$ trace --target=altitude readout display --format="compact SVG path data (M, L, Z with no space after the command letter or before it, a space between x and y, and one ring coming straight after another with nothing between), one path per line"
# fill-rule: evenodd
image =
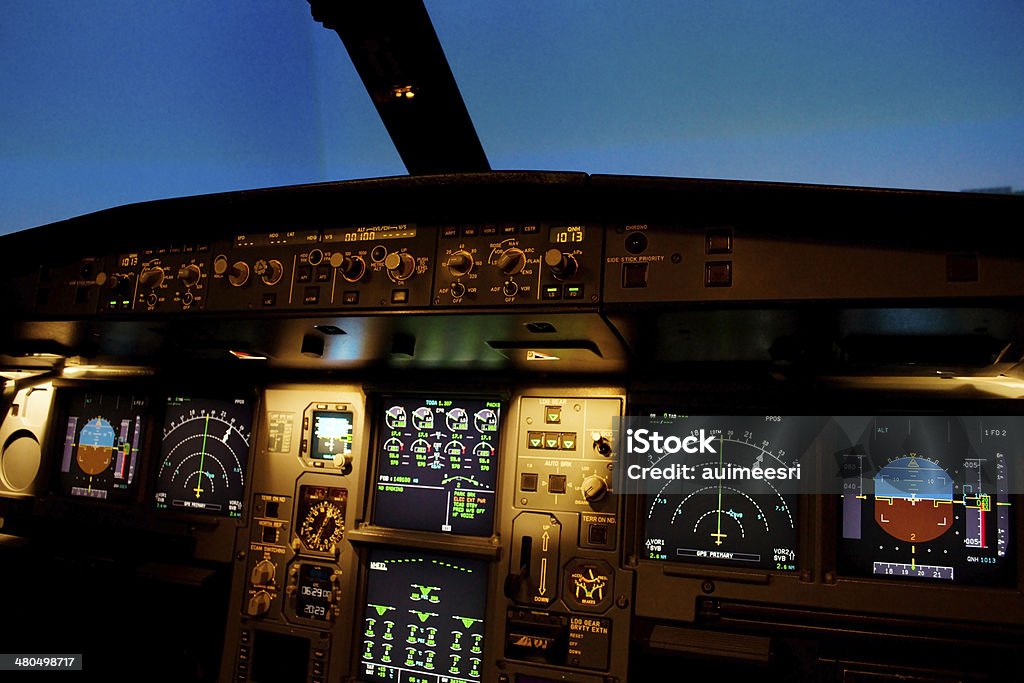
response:
M376 524L398 528L483 536L492 532L501 403L497 401L439 398L392 398L385 402L380 433L374 519Z
M322 621L329 621L333 620L335 605L338 597L335 592L334 575L334 569L329 566L310 564L300 564L296 589L296 615L301 618Z
M140 451L143 435L143 426L148 400L127 394L76 392L67 398L64 442L60 463L60 491L67 495L103 500L128 500L135 484L141 463Z
M709 417L678 416L649 419L645 421L673 434L693 435L709 446L691 454L681 450L659 454L653 447L644 458L644 465L661 468L679 466L723 476L669 479L656 491L645 495L645 556L650 559L791 571L797 569L798 493L794 484L757 476L730 478L730 473L738 471L754 473L782 468L789 472L817 434L824 419L771 416Z
M484 561L424 553L373 548L370 553L361 658L362 680L383 682L414 681L421 683L473 683L481 681L487 577L487 565Z
M353 414L349 412L337 412L315 411L313 415L313 434L312 447L309 458L316 460L334 461L338 456L350 455L352 451L353 435Z
M302 485L300 489L300 494L298 532L300 540L307 550L324 553L333 552L333 548L343 539L345 527L345 515L347 500L347 489L339 488Z
M156 505L158 509L177 509L237 517L241 516L247 460L249 451L252 409L247 399L200 399L172 397L168 401L161 448L161 460L157 476Z
M849 439L837 455L842 464L843 486L839 550L840 570L849 575L921 579L970 584L1007 584L1013 580L1015 569L1010 545L1014 534L1009 485L1009 468L1024 444L1024 419L1017 417L886 416L865 418L837 418Z

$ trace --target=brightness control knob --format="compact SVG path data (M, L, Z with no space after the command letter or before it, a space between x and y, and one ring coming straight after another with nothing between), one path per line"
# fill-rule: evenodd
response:
M253 270L260 277L264 284L271 286L276 285L283 278L283 265L279 260L275 259L266 260L261 258L255 264Z
M192 287L198 284L201 278L201 269L196 264L188 264L179 268L177 276L180 282L187 287Z
M251 616L260 616L268 612L271 604L271 595L266 591L261 590L250 597L247 607L247 614Z
M585 478L581 486L581 491L583 495L588 502L594 503L604 499L608 492L608 486L606 481L600 477L595 475L591 475Z
M461 277L469 274L473 269L474 264L473 257L470 253L464 250L459 250L449 255L447 263L448 270L452 277Z
M360 255L344 256L337 267L343 279L351 283L359 282L364 276L367 268L365 260Z
M546 251L544 257L544 261L551 271L552 275L559 280L564 280L572 277L578 271L578 264L574 256L563 252L556 248L553 248Z
M397 282L401 282L410 278L413 274L415 270L415 260L411 255L405 252L391 252L384 258L384 264L391 279Z
M275 564L265 559L257 563L253 569L251 576L251 582L255 585L267 585L272 583L274 579L276 570Z
M526 258L525 253L520 249L515 247L504 250L494 263L501 271L507 275L513 275L522 271L526 263Z
M161 285L165 276L164 270L158 266L147 266L141 271L139 278L139 284L143 287L149 289L155 289Z

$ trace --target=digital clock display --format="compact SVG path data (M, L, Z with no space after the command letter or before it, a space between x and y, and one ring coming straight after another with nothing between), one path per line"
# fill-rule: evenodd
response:
M330 621L335 600L334 589L331 579L334 570L328 566L313 564L302 564L300 568L296 596L296 616L301 618L322 621Z
M558 244L582 244L585 238L585 226L579 225L573 225L571 226L561 226L551 227L549 231L549 238L550 242Z

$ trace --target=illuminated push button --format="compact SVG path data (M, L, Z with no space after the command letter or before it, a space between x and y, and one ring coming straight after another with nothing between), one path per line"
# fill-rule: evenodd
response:
M648 263L626 263L622 265L622 273L621 286L624 288L644 288L647 286L648 274Z
M556 450L560 448L560 434L556 432L555 433L545 432L544 435L544 445L545 449Z
M544 411L545 413L545 422L549 424L557 424L561 423L561 414L562 406L558 405L550 405L545 407Z
M562 285L545 285L542 290L542 295L545 300L556 300L562 298Z
M528 434L528 448L533 449L539 449L543 448L544 433L537 431L530 431Z
M727 287L732 285L732 261L722 261L720 262L710 262L706 263L705 287Z
M391 300L392 304L404 304L408 303L408 295L409 293L407 289L399 289L397 290L393 290Z
M316 282L321 282L323 283L330 282L331 278L331 270L329 267L319 266L315 269L315 274L314 278Z
M548 488L549 493L556 494L562 494L566 493L566 488L567 482L566 475L549 475Z
M577 442L576 433L562 433L560 439L560 445L562 450L575 450L576 442Z
M312 281L312 268L309 266L299 266L296 271L296 281L300 283L307 283Z
M536 492L538 485L538 473L522 472L520 480L520 489L525 492Z
M588 531L588 542L590 545L607 546L609 538L609 527L603 524L590 524Z
M564 290L564 299L583 299L584 288L582 284L566 284Z

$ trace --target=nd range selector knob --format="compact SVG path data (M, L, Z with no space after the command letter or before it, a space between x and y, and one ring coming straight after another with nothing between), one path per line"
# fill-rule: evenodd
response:
M410 278L415 271L415 260L411 255L406 252L391 252L384 258L384 265L387 269L389 275L394 281L401 282Z
M559 280L564 280L572 277L578 271L578 263L573 255L565 253L556 248L553 248L546 251L544 257L544 262L550 269L553 276Z
M253 270L261 279L266 285L271 286L276 285L283 278L283 265L279 260L275 259L266 260L261 258L254 265Z
M513 275L522 271L526 263L526 258L525 254L521 249L513 247L503 251L496 261L494 265L507 275Z
M467 275L472 271L474 265L473 256L468 252L461 249L449 255L447 266L450 274L454 277L461 277Z
M581 491L586 500L591 503L600 501L608 494L608 486L606 481L602 478L596 475L591 475L585 478L581 486Z
M355 255L342 257L340 265L337 267L344 280L354 283L360 281L366 272L367 266L365 260L360 256Z
M141 272L139 278L139 283L143 288L154 289L160 286L164 280L165 274L164 270L159 266L145 266Z
M187 287L193 287L200 281L202 273L200 267L194 264L188 264L179 268L177 276L179 280Z
M251 616L260 616L269 611L272 599L270 594L266 591L261 590L251 596L247 606L247 614Z
M251 576L251 582L256 585L266 585L272 583L274 579L276 571L275 564L265 559L257 563L253 569Z

